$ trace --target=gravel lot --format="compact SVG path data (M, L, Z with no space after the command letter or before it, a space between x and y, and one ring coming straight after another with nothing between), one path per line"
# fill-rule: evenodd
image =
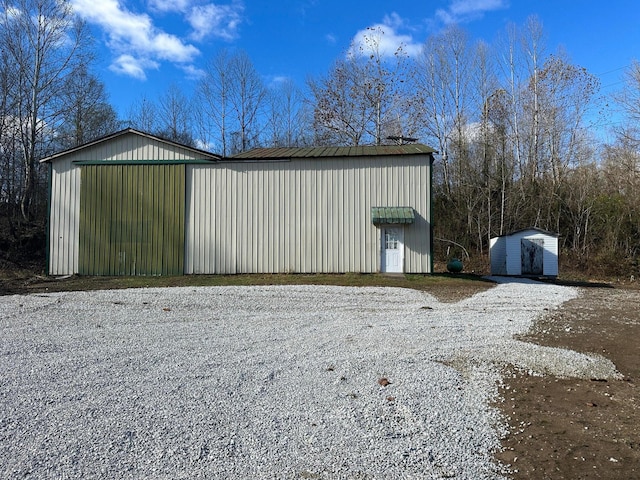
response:
M496 398L501 367L510 363L532 374L608 378L618 375L610 361L569 351L519 342L512 335L526 332L537 317L579 294L574 288L522 281L502 284L455 304L441 303L426 293L405 289L314 286L168 288L0 296L0 478L451 478L476 479L502 478L505 472L491 460L507 423L489 403Z

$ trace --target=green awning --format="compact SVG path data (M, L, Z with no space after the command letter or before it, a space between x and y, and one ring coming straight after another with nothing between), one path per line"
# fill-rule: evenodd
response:
M372 223L377 224L410 224L414 222L415 218L414 209L411 207L372 207L371 211L372 217Z

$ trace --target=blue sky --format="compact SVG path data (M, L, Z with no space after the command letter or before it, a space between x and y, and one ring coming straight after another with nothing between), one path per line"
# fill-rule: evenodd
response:
M99 56L96 73L106 85L112 103L123 118L128 114L130 104L145 95L150 99L164 92L172 82L189 94L206 62L221 48L242 48L248 53L266 84L288 77L302 87L307 77L326 73L334 60L345 54L351 43L369 27L382 26L389 44L402 43L408 52L416 52L427 37L452 23L460 24L474 39L483 39L490 43L511 23L522 25L529 15L536 14L544 26L549 54L562 46L572 61L600 77L604 94L620 88L623 72L633 59L640 59L640 4L635 0L614 0L604 3L594 0L412 0L400 2L377 0L360 1L338 0L225 0L213 2L207 0L71 0L78 15L87 21L94 34Z

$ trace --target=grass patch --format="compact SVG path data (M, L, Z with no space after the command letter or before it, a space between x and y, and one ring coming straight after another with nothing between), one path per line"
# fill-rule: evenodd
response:
M454 295L459 291L467 295L492 287L492 283L477 275L469 274L437 274L425 275L411 274L394 276L381 274L367 274L348 273L344 274L258 274L224 275L196 275L141 277L90 277L77 275L61 278L32 275L23 276L19 275L5 276L1 279L0 294L15 294L63 291L82 291L153 287L218 286L283 285L328 285L362 287L372 286L409 288L429 292L439 297Z

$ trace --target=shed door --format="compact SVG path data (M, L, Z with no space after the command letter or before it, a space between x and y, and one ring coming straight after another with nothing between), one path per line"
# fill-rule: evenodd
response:
M182 274L184 269L185 165L82 165L81 174L79 259L79 273L89 275L171 275Z
M543 275L543 263L544 239L529 239L523 238L521 241L521 257L522 275Z
M403 272L403 263L404 245L403 240L404 229L401 227L387 227L382 230L382 253L381 264L383 272L394 273L399 273Z

